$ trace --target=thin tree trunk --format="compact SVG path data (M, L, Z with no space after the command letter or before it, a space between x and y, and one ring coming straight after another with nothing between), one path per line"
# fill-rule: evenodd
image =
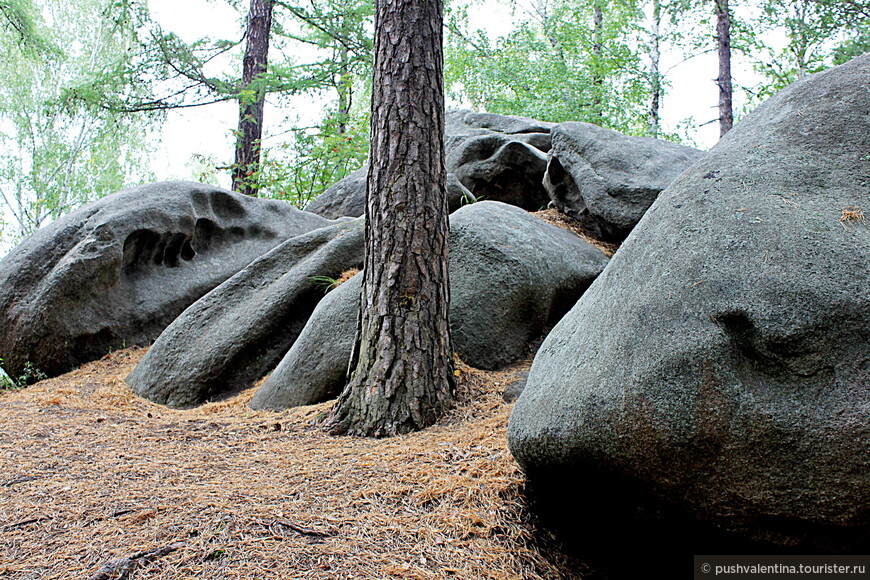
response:
M247 38L243 62L242 93L240 100L240 111L232 179L232 187L234 191L256 196L258 187L256 181L253 177L259 169L260 161L260 146L264 113L265 91L254 82L258 77L266 72L273 5L273 0L251 0L247 24Z
M592 102L593 116L595 123L600 124L603 120L604 115L602 106L603 100L603 87L604 81L602 72L603 64L603 21L604 23L603 11L600 1L597 0L594 4L593 9L593 40L592 53L593 51L592 75L593 95Z
M562 48L560 42L554 34L551 28L551 21L547 5L545 0L537 0L535 6L535 10L537 13L540 21L541 27L545 34L551 47L556 51L561 61L565 60Z
M719 89L719 108L720 138L726 134L733 126L732 98L730 16L728 0L714 0L717 20L717 40L719 67L717 82Z
M339 79L336 87L338 95L338 111L339 119L337 131L340 135L345 134L350 115L350 110L352 103L352 80L349 69L349 56L347 48L342 46L339 50Z
M809 42L807 35L808 21L808 16L807 12L809 7L806 2L792 3L794 11L794 15L791 19L790 29L790 48L795 57L797 68L797 80L802 79L808 75L808 64Z
M650 74L651 96L648 120L649 134L653 137L657 137L660 131L660 104L662 87L660 69L660 34L661 12L661 4L660 0L653 0L652 11L650 58L651 62Z
M598 59L602 56L603 48L603 11L600 3L596 2L593 7L593 52Z
M330 422L331 432L367 436L389 436L430 426L452 403L455 387L448 319L449 290L447 264L447 206L445 189L443 64L442 45L442 3L438 0L377 0L375 19L375 59L372 103L371 158L368 176L366 219L366 252L359 325L351 379L336 404Z

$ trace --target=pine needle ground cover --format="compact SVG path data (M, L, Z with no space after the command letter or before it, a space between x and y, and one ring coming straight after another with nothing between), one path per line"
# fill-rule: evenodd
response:
M328 436L321 427L331 403L280 412L253 412L247 406L254 390L191 410L171 410L137 397L123 381L145 351L128 348L60 377L0 397L0 577L12 580L87 578L185 579L342 578L470 579L559 578L561 568L539 552L523 494L523 477L507 448L505 431L511 405L502 402L501 391L529 361L499 372L483 372L460 364L460 401L444 420L423 432L382 440Z

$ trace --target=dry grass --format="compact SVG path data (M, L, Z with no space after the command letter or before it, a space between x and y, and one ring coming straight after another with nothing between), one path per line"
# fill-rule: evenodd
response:
M864 213L860 208L853 206L848 206L842 210L840 219L839 220L845 229L849 225L854 225L865 221L865 217Z
M0 577L11 580L89 578L105 561L184 542L181 546L130 575L137 579L387 578L528 579L560 577L560 571L537 551L522 497L522 476L506 448L505 429L510 407L501 401L501 389L523 365L492 374L461 366L461 402L440 424L422 432L383 441L327 436L318 425L330 407L324 404L276 413L252 411L246 406L254 391L192 410L170 410L135 396L122 381L145 351L133 349L118 352L66 375L0 396Z
M334 287L336 287L349 280L361 271L357 268L351 268L342 272L335 282Z
M549 223L558 227L571 231L588 243L599 249L609 257L613 255L618 248L620 244L600 241L588 233L585 229L578 221L556 209L554 208L533 212L532 214Z

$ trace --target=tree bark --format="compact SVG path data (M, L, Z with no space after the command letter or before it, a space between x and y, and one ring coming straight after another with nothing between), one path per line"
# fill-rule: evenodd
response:
M339 118L337 131L341 136L346 133L350 115L350 111L352 104L352 79L349 68L349 53L346 47L341 46L338 50L338 61L339 65L336 89L338 96L338 114Z
M794 17L787 19L791 21L789 34L790 40L790 49L795 58L797 69L797 80L802 79L808 75L808 55L810 51L810 43L808 38L809 18L808 11L809 7L807 3L798 3L791 6L794 12Z
M595 2L593 9L593 52L597 58L601 58L603 53L603 10L601 5L599 2Z
M593 47L592 45L593 59L592 78L593 92L592 105L594 122L601 125L604 119L603 106L603 100L604 80L602 72L603 64L604 21L603 10L600 0L596 0L593 6Z
M375 16L375 58L371 124L371 154L367 185L366 231L366 253L357 343L351 363L352 377L335 406L329 425L332 433L382 437L421 429L435 422L453 401L455 384L448 319L449 289L447 263L448 214L445 188L443 63L442 44L442 4L440 0L377 0Z
M650 136L657 137L660 131L660 105L662 86L660 68L660 42L661 0L653 0L652 9L652 18L650 36L650 58L651 62L650 75L650 83L651 95L648 119L648 129Z
M728 0L714 0L717 20L717 39L719 71L717 82L719 89L719 108L720 138L726 134L733 126L732 98L731 59L730 14Z
M249 195L256 195L258 187L254 176L260 168L260 146L264 113L265 90L254 81L267 70L269 39L271 28L273 5L273 0L251 0L246 31L247 40L243 62L242 91L240 99L240 111L232 179L232 190Z

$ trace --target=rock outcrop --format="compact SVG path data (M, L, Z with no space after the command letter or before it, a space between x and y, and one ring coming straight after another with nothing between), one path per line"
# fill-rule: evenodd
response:
M173 407L188 407L249 387L272 369L295 341L325 291L318 277L336 278L346 269L361 266L364 252L364 224L362 218L322 228L290 239L255 261L184 311L160 336L126 380L136 393L153 401Z
M449 153L463 138L494 132L509 135L515 135L532 145L546 152L549 148L549 134L555 123L544 122L521 116L474 112L466 109L452 109L447 112L445 123L445 131L447 136L446 145Z
M605 255L572 233L548 224L515 207L497 202L480 202L463 208L452 215L450 236L451 326L454 349L466 363L479 368L496 369L516 360L527 352L529 345L568 310L608 262ZM282 408L315 403L337 395L344 384L357 321L361 276L356 276L334 290L318 305L307 326L279 365L257 392L252 402L254 408Z
M360 217L365 214L367 165L350 174L328 188L308 204L305 210L329 219L334 219L342 217ZM473 203L476 199L459 181L454 174L448 173L446 179L446 185L448 200L448 210L452 212L469 203Z
M547 152L550 148L550 129L555 125L522 117L470 112L466 110L453 110L448 113L446 121L446 166L475 197L482 200L499 201L530 210L539 210L546 206L550 200L543 184L547 163Z
M560 210L579 221L590 234L604 241L622 241L649 208L661 191L704 155L701 151L658 139L629 136L588 123L568 122L552 128L552 145L543 183L551 199Z
M745 537L808 549L865 550L870 544L870 225L863 218L870 194L870 91L870 56L799 81L777 94L742 121L705 157L661 194L601 275L543 343L509 422L509 447L531 480L566 515L608 505L611 510L644 496L648 514L677 513Z
M255 394L250 406L255 409L281 409L312 404L336 397L345 384L358 321L362 276L356 275L328 293L317 306L305 327L289 350Z
M551 200L542 184L547 165L547 152L550 147L550 128L555 125L521 117L472 112L467 110L452 110L447 113L445 131L448 205L451 212L478 199L503 202L531 210L539 210ZM323 192L307 206L306 210L331 219L344 216L359 217L365 213L366 167L352 173Z
M365 166L352 172L337 182L333 184L312 200L305 206L305 210L330 219L342 217L359 217L364 215L366 199L366 183L368 170Z
M0 264L0 356L7 374L18 378L28 365L52 377L125 346L149 344L188 306L261 255L291 237L330 224L325 218L296 209L284 202L256 199L210 186L186 182L164 182L128 189L95 201L42 228L15 248Z

